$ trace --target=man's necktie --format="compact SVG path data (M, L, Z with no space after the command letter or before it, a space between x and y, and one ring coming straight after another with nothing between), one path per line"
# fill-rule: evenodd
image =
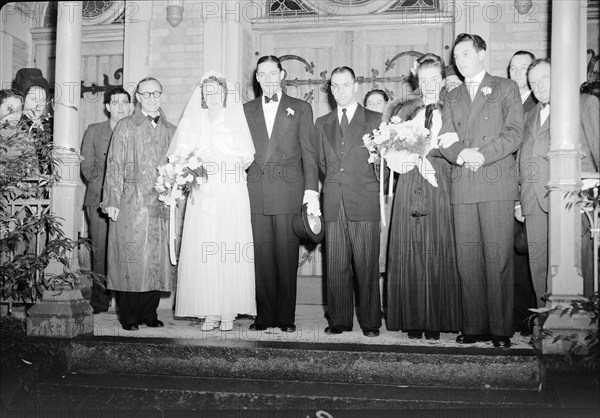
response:
M157 117L153 117L149 115L147 115L147 119L151 122L154 122L156 124L158 123L160 116L160 115L155 116Z
M474 101L474 99L476 95L478 87L478 84L474 82L468 82L467 85L468 90L470 95L471 101Z
M342 109L343 116L342 114L342 116L340 125L342 136L345 136L345 134L349 124L346 112L348 110L346 109Z
M272 97L264 96L265 98L265 103L270 103L271 101L274 102L278 102L278 98L277 94L274 94Z

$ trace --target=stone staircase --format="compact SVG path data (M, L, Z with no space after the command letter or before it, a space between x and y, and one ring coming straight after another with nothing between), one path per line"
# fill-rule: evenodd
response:
M247 409L251 410L294 409L374 409L519 408L549 408L553 406L551 395L540 390L543 377L539 359L531 350L517 349L423 347L419 346L343 344L253 341L225 341L120 338L116 337L96 337L71 342L68 353L71 375L38 384L38 401L47 408L84 407L91 410L110 409Z

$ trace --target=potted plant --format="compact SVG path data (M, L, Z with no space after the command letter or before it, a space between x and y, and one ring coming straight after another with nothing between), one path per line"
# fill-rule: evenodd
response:
M89 239L74 240L65 236L61 226L61 220L50 211L50 195L53 186L59 179L59 162L54 153L50 118L46 117L35 123L25 117L15 126L0 125L0 295L3 301L14 303L23 303L30 307L28 311L28 334L61 337L73 337L77 335L93 333L92 309L82 296L81 290L99 278L95 273L72 268L72 258L80 246L90 246Z

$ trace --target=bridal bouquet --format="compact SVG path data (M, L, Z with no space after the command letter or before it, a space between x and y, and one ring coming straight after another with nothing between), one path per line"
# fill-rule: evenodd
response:
M206 182L206 174L201 161L200 150L196 150L188 153L175 153L168 156L168 163L158 167L159 174L154 187L158 194L158 199L163 202L166 206L174 206L178 200L189 194L194 185Z
M432 148L430 137L430 132L427 128L423 127L421 122L412 120L402 122L399 117L395 116L388 122L382 122L379 128L370 133L363 136L363 142L369 153L368 163L380 164L385 160L392 171L403 174L417 167L421 174L432 186L437 187L434 168L425 157Z

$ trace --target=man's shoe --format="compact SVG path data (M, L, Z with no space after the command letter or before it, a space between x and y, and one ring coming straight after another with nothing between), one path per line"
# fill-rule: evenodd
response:
M289 326L281 326L280 328L282 332L296 332L296 326L297 325L293 324Z
M486 341L490 341L492 337L488 334L462 334L457 337L456 342L462 344L472 344L477 342Z
M93 307L93 314L95 315L100 313L107 312L108 310L108 308L103 308Z
M375 328L366 328L364 329L363 330L363 335L367 337L375 337L379 336L380 332L379 329Z
M509 337L499 336L493 336L492 339L493 346L497 348L510 348L511 346L511 342Z
M249 330L252 331L263 331L269 328L268 326L259 325L259 324L254 323L250 325Z
M407 332L409 340L410 339L422 339L423 330L410 330Z
M125 330L130 331L136 331L139 329L137 324L133 323L131 324L122 324L122 328Z
M345 331L352 331L352 328L349 328L345 326L337 325L333 325L335 326L326 327L324 331L325 331L326 334L340 334Z
M147 327L154 328L164 327L164 323L161 321L157 319L152 319L154 320L149 320L144 322Z
M438 331L425 331L425 339L428 340L439 340L440 338L440 332Z

